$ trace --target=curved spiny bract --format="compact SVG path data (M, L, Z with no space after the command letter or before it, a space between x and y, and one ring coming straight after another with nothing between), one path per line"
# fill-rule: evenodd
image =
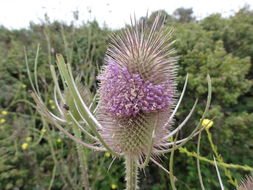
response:
M167 29L163 24L161 17L157 16L151 28L147 28L143 20L140 22L135 21L134 25L129 27L120 33L111 37L111 41L105 59L105 65L102 72L98 78L100 81L98 109L97 110L97 120L101 123L102 127L99 132L105 141L114 151L122 153L126 155L132 155L137 156L140 161L143 155L147 155L151 144L151 154L154 154L156 149L166 148L166 141L165 137L169 134L169 130L173 120L167 125L165 125L168 119L171 115L175 105L176 83L175 81L177 65L176 67L177 57L172 57L175 52L171 47L174 43L171 39L172 31Z
M77 110L76 106L75 105L73 97L72 98L71 93L69 89L70 88L66 88L63 93L64 101L66 102L60 102L60 105L63 111L64 115L64 117L69 117L67 113L70 111L75 115L75 119L79 122L81 121L81 117ZM90 105L92 100L91 95L91 94L87 88L84 88L86 87L82 85L79 78L78 77L75 81L79 92L82 98L86 105Z

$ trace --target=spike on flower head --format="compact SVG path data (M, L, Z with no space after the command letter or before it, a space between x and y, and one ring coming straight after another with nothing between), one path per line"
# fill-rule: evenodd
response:
M244 180L242 180L240 185L239 186L237 190L252 190L253 188L253 177L251 176L246 177Z
M175 100L175 94L176 88L175 75L177 58L172 56L175 52L171 47L174 41L171 41L171 30L169 30L163 25L161 17L157 16L151 28L148 28L146 23L142 20L141 22L137 22L119 34L112 36L105 60L106 64L101 74L98 78L101 82L99 90L100 99L97 114L97 119L101 122L103 127L100 132L106 141L116 152L133 153L139 156L147 153L147 144L152 142L154 148L163 146L166 141L164 137L168 135L168 129L171 125L164 125L171 114Z

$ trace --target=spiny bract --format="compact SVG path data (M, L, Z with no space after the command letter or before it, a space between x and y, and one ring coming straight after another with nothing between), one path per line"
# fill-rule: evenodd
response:
M98 78L100 81L98 111L97 109L97 118L101 122L102 127L99 132L108 145L116 152L141 156L147 154L149 144L151 143L152 150L165 148L166 138L172 123L166 124L172 112L175 101L176 81L175 83L177 57L173 57L174 51L171 47L174 42L170 39L172 31L165 27L161 17L157 16L153 24L149 29L143 18L140 22L136 22L123 31L111 37L111 41L105 59L106 64L102 72Z

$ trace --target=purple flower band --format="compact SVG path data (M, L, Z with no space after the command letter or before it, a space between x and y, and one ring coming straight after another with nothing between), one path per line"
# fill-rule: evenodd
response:
M134 74L130 73L126 67L121 67L111 59L103 73L98 78L101 82L100 94L101 102L105 110L115 116L121 117L134 116L141 112L147 112L145 113L154 112L165 108L173 103L173 92L168 88L166 84L155 85L148 81L143 80L139 74Z

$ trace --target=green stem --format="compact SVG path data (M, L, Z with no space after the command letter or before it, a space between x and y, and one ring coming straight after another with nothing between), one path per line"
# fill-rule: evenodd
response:
M215 145L214 144L212 139L212 135L210 131L208 130L210 129L206 129L206 130L208 137L209 142L211 146L213 152L216 158L219 163L224 163L222 156L218 153L217 146ZM238 185L238 183L236 179L233 179L232 175L230 171L230 170L223 166L222 166L224 170L225 174L225 175L228 179L228 182L235 186L236 188Z
M88 190L90 189L89 185L88 174L87 159L85 150L84 149L80 144L76 144L77 151L80 163L82 179L84 188L86 189L84 190ZM76 137L81 139L81 133L77 127L78 126L73 126L73 129Z
M76 146L79 159L81 173L82 179L82 186L83 186L85 190L90 190L89 182L88 177L88 170L87 157L87 153L84 147L83 148L80 144L76 143ZM77 123L73 123L73 119L74 118L76 120L80 120L80 117L76 108L75 107L74 101L70 99L70 101L67 97L66 102L69 106L70 110L71 113L65 115L67 116L66 118L68 122L72 122L72 126L71 124L74 134L74 136L79 139L82 139L82 135L79 126L78 127ZM73 117L72 119L71 116L72 114L73 116Z
M138 174L137 159L134 157L130 155L128 155L124 158L126 158L125 164L126 168L126 190L136 190L140 189L138 187Z
M199 155L198 156L196 152L191 152L186 149L187 148L180 147L179 150L180 153L185 153L187 156L197 158L201 161L202 161L206 162L215 166L215 164L213 160L210 160L205 157ZM240 169L246 171L253 171L253 167L251 167L247 165L230 164L222 162L217 162L217 165L222 167L234 169Z

